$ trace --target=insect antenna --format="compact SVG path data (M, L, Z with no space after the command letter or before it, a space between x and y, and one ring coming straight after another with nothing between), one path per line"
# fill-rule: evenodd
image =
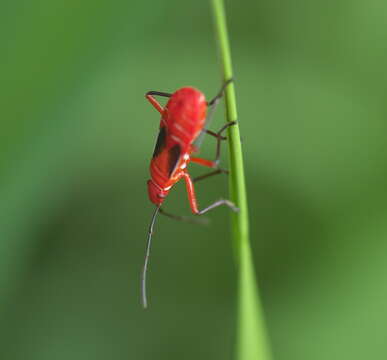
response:
M146 283L146 279L147 271L149 260L151 244L153 229L157 215L160 210L161 205L158 205L155 209L152 216L151 221L148 232L148 236L147 240L145 258L142 274L141 281L141 288L142 304L144 309L148 308L147 307Z

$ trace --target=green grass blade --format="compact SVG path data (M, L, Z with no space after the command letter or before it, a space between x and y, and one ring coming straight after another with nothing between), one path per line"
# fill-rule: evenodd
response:
M238 124L229 128L230 178L230 186L231 200L240 208L240 212L232 215L232 223L233 235L237 250L239 291L238 320L236 360L267 360L271 359L261 305L259 299L249 239L249 228L247 200L242 151ZM233 77L231 57L224 9L223 0L212 0L212 4L218 42L219 44L224 81ZM225 97L227 121L237 121L237 113L234 82L226 88Z

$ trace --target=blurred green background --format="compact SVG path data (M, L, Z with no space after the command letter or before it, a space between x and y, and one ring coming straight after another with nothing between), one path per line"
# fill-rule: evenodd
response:
M139 300L139 275L143 260L147 227L153 207L146 196L148 168L159 121L158 113L143 99L147 90L172 91L184 85L197 86L211 98L220 87L221 78L208 1L156 1L1 1L0 5L1 66L0 207L0 359L232 359L235 338L236 276L226 208L212 212L210 227L178 223L163 217L158 219L149 273L150 310L142 311ZM293 1L264 0L260 1L226 1L227 7L250 203L252 243L267 323L275 359L366 359L386 357L387 289L387 206L386 177L387 3L375 0ZM227 178L217 177L196 185L201 205L227 195ZM190 214L183 184L179 184L167 200L167 208L173 213ZM202 152L211 158L216 143L207 137ZM215 130L224 123L221 109L212 125ZM192 165L192 174L200 174L206 171Z

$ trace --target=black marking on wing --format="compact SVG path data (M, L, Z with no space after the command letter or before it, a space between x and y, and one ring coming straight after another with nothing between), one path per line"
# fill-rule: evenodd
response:
M171 176L175 169L179 161L181 154L181 149L179 144L175 144L169 151L169 176Z
M152 157L153 158L154 158L160 154L165 147L166 145L166 134L167 136L166 127L164 126L161 128L160 128L158 136L154 150Z

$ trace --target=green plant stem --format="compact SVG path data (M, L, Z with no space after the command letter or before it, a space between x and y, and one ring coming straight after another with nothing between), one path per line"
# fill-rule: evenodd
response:
M237 250L238 272L238 288L239 296L236 359L241 360L267 360L271 359L261 305L257 288L254 268L249 239L249 231L248 210L244 171L243 158L240 137L239 127L238 123L234 126L229 127L228 131L230 162L230 198L239 208L241 212L232 214L232 223L233 235ZM212 4L218 42L220 49L220 56L222 64L224 81L233 77L231 58L223 0L212 0ZM225 96L227 121L237 121L237 113L234 82L226 87Z

